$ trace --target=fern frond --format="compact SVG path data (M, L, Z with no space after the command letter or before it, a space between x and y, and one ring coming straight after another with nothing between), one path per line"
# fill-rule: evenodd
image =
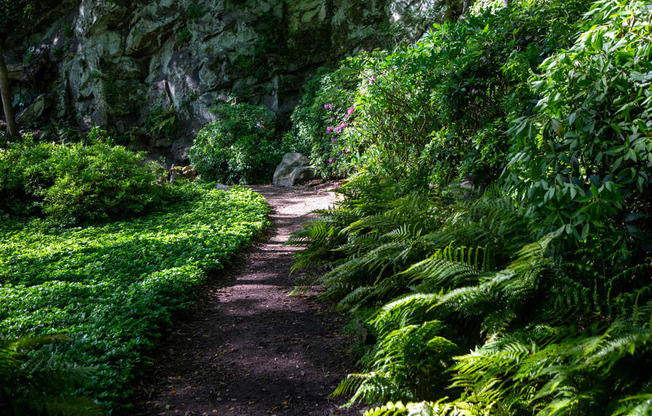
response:
M439 294L428 294L419 293L406 295L387 304L381 308L370 322L374 327L381 337L396 329L404 327L420 322L428 321L431 316L427 315L433 306L438 302Z
M621 405L617 408L613 414L615 416L645 416L652 413L652 394L648 393L647 394L643 394L627 397L621 400Z
M66 335L50 335L37 337L25 337L15 340L0 339L0 401L4 410L20 414L67 415L103 415L104 413L98 405L89 399L73 396L74 390L96 372L96 368L75 366L61 361L51 345L70 341Z
M411 284L424 280L437 286L456 287L475 282L480 272L478 269L466 262L456 261L457 256L453 256L445 251L440 250L426 259L414 264L401 273L410 279ZM479 253L482 249L469 249L468 253L474 252ZM471 261L476 262L475 257ZM460 249L458 253L464 251Z
M374 286L362 286L356 288L348 294L338 302L338 307L344 309L354 310L374 291Z
M404 405L401 401L396 402L389 402L382 406L371 409L366 411L363 416L441 416L452 415L453 407L447 404L428 402L408 403Z
M63 398L52 398L48 399L43 403L37 406L38 411L50 416L102 416L106 415L99 405L90 399L82 397L67 397Z

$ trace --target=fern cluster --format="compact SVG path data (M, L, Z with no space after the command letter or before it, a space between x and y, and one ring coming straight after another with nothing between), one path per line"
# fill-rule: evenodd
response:
M71 416L100 416L105 414L99 405L87 398L74 395L75 390L94 372L93 368L75 366L58 360L52 348L55 344L69 341L66 337L57 335L38 337L23 337L17 340L0 338L0 416L44 415Z
M333 162L363 170L342 188L343 200L291 240L307 247L297 258L296 269L313 264L332 266L317 282L325 287L322 296L336 300L338 307L363 317L376 343L361 360L364 369L343 381L334 394L351 394L351 403L360 400L385 405L369 411L367 415L652 415L652 235L650 187L652 174L652 0L599 0L595 1L513 0L492 11L472 12L462 21L437 27L416 44L391 53L362 55L364 70L347 63L340 69L361 79L351 124L342 136L332 140ZM483 192L455 189L449 184L455 176L490 189Z
M644 277L651 267L641 262L624 269L617 262L603 262L603 268L595 269L583 249L569 250L558 230L538 239L527 210L495 188L474 200L449 201L432 193L407 193L397 185L368 186L375 181L363 174L343 186L344 198L338 207L325 212L291 240L309 247L298 255L296 267L328 263L333 266L318 282L326 287L322 296L336 299L340 308L351 311L374 308L377 312L366 322L377 338L377 344L363 360L365 372L348 376L334 394L352 394L351 403L361 399L371 403L412 402L420 405L387 405L368 413L372 415L407 414L507 414L597 414L607 409L608 414L647 414L652 386L652 329L652 285Z

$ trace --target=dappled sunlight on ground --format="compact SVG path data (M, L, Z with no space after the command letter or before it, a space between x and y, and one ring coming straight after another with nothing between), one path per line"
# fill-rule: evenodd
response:
M342 399L335 401L328 397L346 373L353 370L354 359L342 353L352 344L350 337L342 333L343 318L325 311L327 305L315 303L306 295L289 297L295 276L290 276L293 255L299 248L284 245L291 232L299 230L304 222L314 216L313 211L330 207L336 199L332 193L308 188L279 188L271 186L251 187L265 196L272 208L270 216L272 224L265 236L206 292L197 310L188 320L181 323L157 359L151 372L140 381L136 409L129 414L150 415L180 414L185 415L347 415L360 414L360 409L339 409Z

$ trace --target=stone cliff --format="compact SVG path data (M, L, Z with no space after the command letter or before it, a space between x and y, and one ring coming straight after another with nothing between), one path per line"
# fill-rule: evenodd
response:
M355 51L382 46L399 34L417 36L435 17L431 16L438 2L377 0L179 0L129 1L67 0L50 10L34 33L16 38L9 58L14 101L19 110L26 108L22 123L29 124L38 118L69 119L85 130L96 124L123 135L135 126L142 126L153 111L167 110L175 113L180 133L176 139L148 144L166 148L174 161L184 162L186 150L198 129L216 116L210 111L218 101L236 99L264 105L278 114L288 114L298 102L302 85L318 67L331 64ZM407 22L398 33L395 21Z

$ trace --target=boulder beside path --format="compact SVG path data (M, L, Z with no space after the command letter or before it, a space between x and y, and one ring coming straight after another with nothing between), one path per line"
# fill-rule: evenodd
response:
M312 165L311 167L309 158L300 153L286 153L281 162L277 167L273 176L273 185L278 186L289 187L295 185L297 182L312 179L315 175L315 169Z

